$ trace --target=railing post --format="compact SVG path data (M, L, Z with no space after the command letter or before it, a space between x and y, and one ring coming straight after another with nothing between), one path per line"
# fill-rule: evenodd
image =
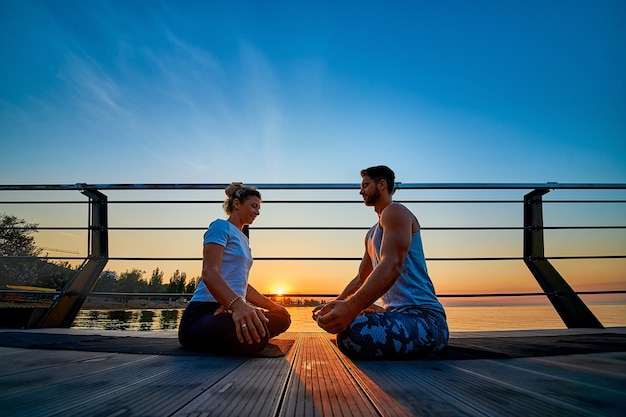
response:
M544 252L544 244L542 196L550 191L546 189L536 189L524 196L524 260L527 266L536 279L561 318L568 328L604 328L600 322L559 273L546 258Z
M107 196L95 189L86 189L80 191L89 198L89 252L87 260L78 270L75 276L70 279L37 327L41 328L52 327L64 327L69 328L96 284L102 272L108 261L108 229Z

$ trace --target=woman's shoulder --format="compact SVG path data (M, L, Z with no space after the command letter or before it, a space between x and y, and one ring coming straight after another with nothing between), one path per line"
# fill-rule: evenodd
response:
M232 229L231 229L227 220L217 219L211 222L207 230L205 231L203 240L204 244L209 243L217 243L221 245L225 245L228 240L230 239L233 234Z
M213 220L209 225L209 227L214 226L212 225L219 226L227 226L228 221L227 220L218 218L218 219Z
M227 234L231 232L231 230L229 224L230 224L227 220L221 219L216 219L209 224L208 228L205 233L206 236L206 234L225 233Z
M232 230L231 229L231 227L232 223L225 219L218 219L220 218L213 220L209 225L209 229Z

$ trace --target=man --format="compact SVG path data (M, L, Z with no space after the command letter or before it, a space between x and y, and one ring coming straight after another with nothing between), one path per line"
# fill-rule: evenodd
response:
M448 344L448 330L444 309L438 300L426 267L418 221L411 211L401 204L392 201L396 174L387 166L376 166L361 171L362 180L360 192L367 206L372 206L379 217L379 222L368 231L365 241L365 251L357 275L335 300L317 307L313 311L313 315L322 329L337 335L337 346L349 357L357 359L380 359L422 357L430 352L442 349ZM382 298L382 308L372 303Z

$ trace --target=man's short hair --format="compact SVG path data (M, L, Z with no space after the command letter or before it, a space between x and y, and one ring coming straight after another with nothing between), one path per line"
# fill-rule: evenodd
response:
M386 180L387 188L390 194L393 194L395 190L395 175L393 171L388 167L383 165L371 167L361 170L361 177L367 176L376 182L382 179Z

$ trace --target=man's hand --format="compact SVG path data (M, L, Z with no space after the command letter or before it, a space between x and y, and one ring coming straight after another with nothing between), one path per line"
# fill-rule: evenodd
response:
M351 302L343 300L335 300L321 306L316 307L313 313L316 314L318 326L332 334L336 334L348 328L361 311L353 307Z

